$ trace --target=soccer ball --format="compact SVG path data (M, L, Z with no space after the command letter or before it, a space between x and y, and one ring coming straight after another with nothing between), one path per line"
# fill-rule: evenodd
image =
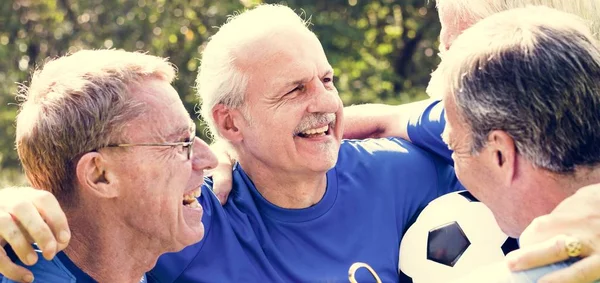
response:
M399 259L399 269L406 275L412 278L414 283L425 283L446 282L458 279L477 269L503 260L506 254L518 248L517 240L506 236L499 227L491 211L482 203L478 201L467 191L460 191L441 196L433 201L422 211L413 225L407 230L400 244Z

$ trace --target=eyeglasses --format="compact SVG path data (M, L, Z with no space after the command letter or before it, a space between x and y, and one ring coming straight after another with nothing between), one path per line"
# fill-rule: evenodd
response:
M158 143L147 143L125 144L110 144L105 147L125 147L146 146L166 146L171 147L182 146L182 149L187 150L187 159L190 160L193 152L193 145L196 138L195 136L191 136L191 141L183 142Z

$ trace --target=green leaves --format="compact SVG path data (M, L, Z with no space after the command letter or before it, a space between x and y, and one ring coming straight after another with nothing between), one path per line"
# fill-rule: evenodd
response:
M167 57L179 68L178 78L174 83L188 110L193 113L198 102L193 87L203 45L231 13L262 3L283 3L279 1L241 0L85 0L9 0L8 5L0 5L0 59L0 110L0 182L22 182L14 145L14 118L18 109L14 95L17 90L17 83L27 83L34 68L46 60L82 49L117 48L131 51L143 50L155 55ZM402 103L425 97L424 92L430 73L438 62L436 53L439 24L433 1L415 0L336 0L326 1L290 0L283 2L312 20L311 28L320 39L336 74L336 84L345 105L370 102ZM204 138L205 130L199 122L198 134Z

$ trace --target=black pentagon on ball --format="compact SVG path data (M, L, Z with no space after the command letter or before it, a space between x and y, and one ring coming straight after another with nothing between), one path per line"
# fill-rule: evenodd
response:
M458 223L454 221L435 228L429 231L427 242L427 259L451 267L455 265L463 254L471 244L469 240Z
M519 249L518 241L514 238L510 238L510 236L503 244L501 247L504 254L505 255L515 250Z
M462 196L468 200L468 201L473 202L479 202L479 200L474 197L471 193L465 190L466 191L460 191L458 194Z

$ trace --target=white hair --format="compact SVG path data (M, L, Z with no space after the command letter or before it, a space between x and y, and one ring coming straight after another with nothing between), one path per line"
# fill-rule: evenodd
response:
M204 49L196 82L197 92L201 102L201 108L200 112L210 131L215 135L219 135L212 114L213 109L217 104L222 104L230 108L240 108L244 103L245 92L248 84L248 74L238 66L239 60L252 55L245 49L249 44L273 34L276 31L299 27L307 30L308 21L304 20L290 8L282 5L261 5L255 8L229 17L228 21L212 36Z
M473 23L478 21L491 15L502 11L529 6L545 6L576 15L582 18L586 23L596 38L600 40L600 0L436 0L438 9L452 14L456 22L469 22Z

